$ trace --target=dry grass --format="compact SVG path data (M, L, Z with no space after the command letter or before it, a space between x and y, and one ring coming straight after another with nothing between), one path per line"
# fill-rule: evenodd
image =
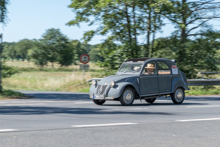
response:
M8 61L7 60L6 65L11 66L17 67L20 68L39 68L39 66L36 66L33 62L23 61L25 62L19 61ZM90 65L90 69L102 69L94 64L95 63L90 62L87 64ZM79 69L79 65L72 65L67 67L65 68L68 68ZM60 67L61 66L57 63L54 63L54 68L56 68L56 69ZM49 64L43 68L52 68L51 63L47 63Z
M89 83L85 83L84 81L92 78L91 74L95 72L85 72L84 80L83 79L82 73L83 72L79 70L79 65L72 65L63 69L59 69L59 64L55 63L54 68L59 70L52 70L51 63L48 64L48 66L44 67L45 71L38 71L39 67L34 64L33 62L29 62L25 61L26 62L18 61L7 61L5 65L17 67L21 72L20 74L14 75L11 77L7 79L3 79L3 85L4 89L19 90L23 90L44 91L80 91L84 92L88 91L89 87L90 87ZM99 71L100 68L93 63L89 63L91 71ZM32 70L32 69L36 69L37 70ZM65 69L69 69L70 70L65 70ZM73 69L77 69L78 70L73 70ZM75 72L70 72L73 71ZM83 84L78 84L81 83ZM73 86L76 85L78 86Z
M82 77L82 72L34 72L23 72L21 73L13 76L7 79L3 79L3 86L5 89L18 90L27 90L46 91L76 91L80 89L81 88L88 87L88 84L82 84L78 86L72 86L82 82L83 82ZM85 76L85 80L91 79L91 73L86 71Z

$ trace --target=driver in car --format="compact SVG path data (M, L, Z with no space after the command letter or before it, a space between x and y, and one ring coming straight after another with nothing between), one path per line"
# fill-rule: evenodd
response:
M145 68L145 75L149 75L154 74L155 69L154 64L150 63L149 62Z

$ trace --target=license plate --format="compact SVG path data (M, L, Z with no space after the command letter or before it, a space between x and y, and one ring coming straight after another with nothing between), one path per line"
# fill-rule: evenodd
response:
M97 99L104 99L104 95L94 95L94 97L92 98Z

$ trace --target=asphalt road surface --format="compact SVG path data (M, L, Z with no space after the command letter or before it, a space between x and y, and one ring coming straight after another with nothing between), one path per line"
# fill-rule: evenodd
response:
M35 97L29 99L5 100L0 100L0 147L73 147L77 146L82 147L118 146L139 147L147 146L148 147L152 146L159 147L163 146L184 147L195 147L199 146L204 147L220 147L220 96L191 96L186 98L183 104L179 105L173 104L170 98L160 98L156 100L154 104L148 104L144 101L136 100L132 106L121 106L119 102L115 101L108 101L102 106L95 105L89 98L88 93L53 92L40 92L22 91L24 93Z

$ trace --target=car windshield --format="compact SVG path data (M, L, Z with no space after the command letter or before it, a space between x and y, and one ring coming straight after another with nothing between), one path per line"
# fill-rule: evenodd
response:
M140 72L140 71L142 67L143 63L124 63L121 67L119 71L120 72L124 72L125 73L129 72L136 73Z

